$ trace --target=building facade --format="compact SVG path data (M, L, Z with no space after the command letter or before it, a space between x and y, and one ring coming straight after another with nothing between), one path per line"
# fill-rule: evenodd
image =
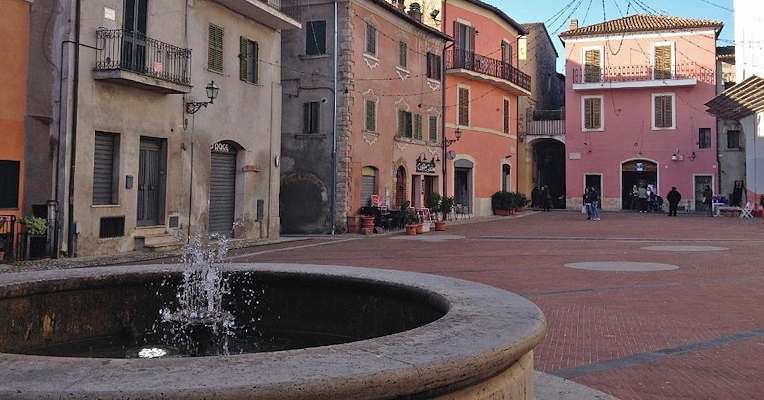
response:
M681 205L693 209L702 207L704 186L709 186L718 194L718 173L716 127L716 119L704 112L703 104L715 95L715 41L723 25L716 21L638 14L580 28L574 19L569 30L560 34L566 48L566 199L568 208L581 208L584 187L594 187L601 192L601 208L615 210L630 209L632 185L651 187L662 197L675 185L686 201Z
M553 199L553 206L564 207L564 202L559 201L560 197L565 195L565 118L564 102L565 96L564 79L560 80L556 71L556 66L558 54L544 24L540 23L525 23L521 26L529 33L519 38L518 66L521 71L531 76L531 96L519 97L518 124L518 135L520 142L518 147L519 173L518 190L531 197L534 188L539 188L546 184Z
M24 190L25 152L25 135L24 124L26 113L26 98L30 16L30 2L19 0L2 0L1 6L3 11L0 17L0 31L5 39L4 48L7 52L0 62L0 84L3 89L0 94L0 134L3 143L0 147L0 260L12 258L17 227L16 220L20 219L25 211L22 202Z
M61 90L47 88L47 96L40 96L34 106L53 113L51 125L31 127L27 133L37 138L48 136L52 162L38 159L37 168L49 167L54 173L28 178L27 184L39 189L34 200L55 199L59 205L56 220L60 222L56 242L68 256L105 254L135 250L144 247L159 249L177 244L176 236L215 233L236 239L278 236L278 157L280 149L281 97L281 30L300 28L286 3L216 1L84 0L54 6L52 2L35 2L40 19L34 30L51 43L44 58L56 60L61 49L60 66L37 60L29 72L44 75L61 71L58 81ZM45 13L52 16L44 23Z
M739 121L717 118L717 143L719 167L719 193L727 198L727 204L739 206L745 204L746 196L745 189L746 171L745 148L745 138ZM734 46L717 47L716 80L717 84L716 95L720 94L736 84L735 76L736 72Z
M446 178L449 194L454 196L458 207L464 211L477 216L492 214L491 197L497 190L517 191L518 171L518 98L530 95L531 77L518 69L518 38L527 33L521 26L502 11L495 7L477 0L454 0L443 3L445 7L441 15L443 32L454 38L454 46L445 51L446 79L445 112L446 129L445 136L450 142L448 149L455 151L446 163Z
M304 29L284 34L283 117L281 184L282 233L325 233L342 232L346 229L347 217L357 215L360 207L372 205L372 196L379 200L379 205L397 209L407 201L413 206L423 206L423 199L429 193L439 191L442 180L440 170L442 89L440 62L447 36L423 24L420 4L412 3L408 9L377 0L355 0L331 2L316 1L301 5L300 14Z

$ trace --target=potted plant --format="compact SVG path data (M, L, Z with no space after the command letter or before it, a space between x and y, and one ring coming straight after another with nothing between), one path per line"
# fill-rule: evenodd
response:
M515 192L515 204L518 212L522 212L524 211L524 207L528 204L528 200L527 196L523 193L519 192Z
M411 212L407 206L401 208L402 216L404 222L407 235L417 235L417 228L419 225L419 221L417 216L415 212Z
M494 211L494 215L499 215L506 216L510 215L514 207L514 197L511 192L503 191L498 191L492 195L491 199L492 203L492 207Z
M19 222L24 226L27 233L31 235L44 235L47 231L47 220L30 214L28 214Z
M446 219L448 215L452 212L455 202L455 198L446 196L442 198L438 207L439 213L440 211L441 219L435 223L435 231L445 231Z

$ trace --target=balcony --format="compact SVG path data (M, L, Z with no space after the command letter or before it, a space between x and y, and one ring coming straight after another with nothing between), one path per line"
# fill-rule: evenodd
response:
M587 67L584 73L584 68L573 69L573 90L590 90L608 88L680 87L685 86L695 86L699 82L715 84L715 75L714 71L694 63L677 63L672 71L655 70L652 65L636 65L614 66L603 68L595 68Z
M302 28L299 22L298 5L297 0L213 0L216 2L232 10L241 14L250 19L261 23L275 30L296 29Z
M534 110L532 118L529 122L527 136L561 136L565 135L565 108L558 110Z
M482 81L494 85L515 95L520 96L530 96L531 82L531 77L515 68L510 64L475 53L457 48L451 48L446 51L446 73L464 77L470 79Z
M165 94L177 94L190 93L191 89L190 71L191 59L191 50L178 47L147 37L140 33L121 30L108 30L102 29L97 31L97 39L96 64L94 68L94 79L99 80L108 80Z

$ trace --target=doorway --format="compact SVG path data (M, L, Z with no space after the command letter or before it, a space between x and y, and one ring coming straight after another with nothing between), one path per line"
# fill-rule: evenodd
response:
M652 186L658 194L657 182L658 178L657 173L658 169L656 163L646 160L632 160L622 164L622 185L621 189L622 209L627 210L631 209L631 203L632 189L635 184L639 187L645 187Z
M712 175L694 175L694 195L695 211L707 211L706 206L703 201L704 200L703 191L706 186L714 188Z
M236 182L237 150L228 143L220 143L215 144L211 153L209 199L209 226L208 230L210 234L215 233L223 237L232 237L235 216Z
M146 33L148 0L125 0L121 61L120 66L125 69L144 73L146 61Z
M586 174L584 180L585 184L585 188L594 187L597 191L599 195L600 199L598 203L598 209L601 209L603 201L602 194L602 175L598 174Z
M150 226L159 224L159 217L161 209L161 202L164 196L164 162L162 140L160 139L141 137L140 141L137 201L137 226Z
M503 164L505 165L502 165L502 191L511 191L511 166L507 164Z
M406 178L406 171L403 166L399 166L396 172L396 179L395 204L394 206L398 208L401 207L406 200L406 189L407 185Z
M455 170L454 179L455 203L467 207L471 210L471 198L472 186L470 177L472 169L470 168L461 168L457 167ZM462 162L467 160L458 160Z

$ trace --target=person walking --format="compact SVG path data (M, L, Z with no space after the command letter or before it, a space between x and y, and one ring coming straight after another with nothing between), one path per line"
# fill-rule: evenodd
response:
M590 187L591 207L591 219L596 221L600 220L600 216L598 208L599 200L599 191L594 187Z
M669 203L669 212L668 216L677 216L677 211L678 205L682 198L680 193L676 189L676 187L672 187L666 196L666 198Z
M632 189L631 196L631 206L630 208L632 212L635 212L639 210L639 192L638 185L634 184Z
M546 212L550 212L551 207L552 203L552 197L551 192L549 189L548 185L544 185L543 188L543 193L544 195L542 199L543 203L544 211Z
M639 212L643 213L647 212L647 189L645 185L643 185L638 188L639 211Z
M709 185L706 185L702 193L702 194L704 198L704 203L706 207L707 213L708 216L713 217L713 192Z
M536 209L539 205L539 190L538 186L534 186L534 187L531 192L531 207L532 209Z

